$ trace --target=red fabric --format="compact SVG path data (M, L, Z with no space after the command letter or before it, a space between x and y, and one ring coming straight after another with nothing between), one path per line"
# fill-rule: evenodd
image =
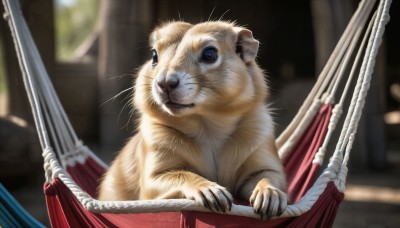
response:
M291 202L297 202L313 184L320 168L318 165L312 164L315 155L321 146L326 135L332 110L332 106L328 104L323 105L303 136L298 143L283 162L289 183L288 191Z
M276 219L269 221L262 221L255 219L245 217L219 214L215 213L185 211L179 212L148 213L134 214L118 214L104 213L98 214L87 211L73 195L71 191L57 178L51 183L44 186L48 211L52 227L137 227L141 228L154 227L197 227L201 228L220 227L318 227L331 227L337 212L339 203L343 200L344 195L337 190L333 182L330 182L324 192L310 210L299 217L295 217Z
M49 184L45 183L44 190L46 198L46 201L49 217L50 222L52 227L65 227L65 224L68 224L68 220L70 220L66 218L66 212L65 214L60 203L59 197L57 196L58 192L57 193L55 189L51 188L48 188ZM72 220L75 218L71 218Z
M112 224L111 228L112 227L124 227L147 228L155 228L176 227L180 227L182 214L179 212L164 212L162 213L152 213L130 214L118 214L104 213L100 215L104 216Z
M98 197L97 196L97 188L100 182L99 182L101 177L105 171L105 169L100 165L92 158L88 157L85 162L84 164L77 163L73 166L67 166L66 169L67 172L78 185L79 186L91 196L94 198Z
M108 227L113 224L100 215L92 213L86 210L74 196L70 190L57 178L53 182L49 184L45 184L44 190L46 198L46 202L54 202L51 204L47 203L47 207L52 227Z
M332 227L334 221L337 213L340 202L344 199L344 194L338 191L336 187L333 182L329 182L326 188L323 193L309 211L300 216L291 223L289 227Z
M297 218L286 218L276 219L269 221L263 221L256 219L246 217L229 215L217 214L218 213L201 212L183 211L182 216L181 227L196 227L203 228L222 227L226 228L243 227L250 227L254 228L263 227L267 228L272 227L287 227Z

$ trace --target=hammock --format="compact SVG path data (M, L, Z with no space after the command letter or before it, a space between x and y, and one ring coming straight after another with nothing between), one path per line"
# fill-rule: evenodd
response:
M380 45L385 26L389 19L388 13L391 0L381 0L378 5L374 0L362 0L359 5L312 90L293 120L276 141L288 178L291 203L280 217L267 221L260 221L250 206L236 202L228 214L212 213L205 208L190 200L184 199L132 201L96 201L96 190L99 178L108 167L95 154L78 139L58 99L21 12L17 1L3 0L6 12L5 17L9 22L26 88L43 152L46 181L44 188L50 221L53 227L192 227L242 227L251 225L251 227L328 227L332 226L339 204L343 199L349 156L371 78L378 49ZM329 162L325 169L320 171L333 132L341 115L345 100L350 91L351 83L355 83L354 89L341 132ZM371 13L374 7L376 12ZM337 96L339 101L335 102Z
M4 187L0 182L0 227L25 227L40 228L44 228L44 226L31 216Z

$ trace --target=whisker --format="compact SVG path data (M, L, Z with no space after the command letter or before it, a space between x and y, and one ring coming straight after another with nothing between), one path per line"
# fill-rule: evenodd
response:
M133 99L134 95L133 93L129 94L128 94L122 99L120 103L121 103L127 99L128 98Z
M222 20L224 15L230 11L230 9L227 10L223 13L219 19L220 22Z
M141 86L151 86L151 84L138 84L134 86L135 88Z
M114 100L119 96L124 93L129 91L133 89L133 87L131 87L129 88L124 90L120 92L116 95L107 100L100 105L100 107L101 107L108 102L112 100Z
M202 88L205 88L213 91L214 89L214 88L206 86L203 85Z
M108 78L108 80L117 79L121 79L122 77L129 76L133 76L133 74L121 74L123 75L119 75Z
M211 12L209 16L207 21L210 21L211 18L213 13L216 8L216 7L215 5Z
M178 15L179 21L182 21L180 11L178 9Z
M119 123L120 117L123 111L124 111L127 106L130 106L128 105L132 103L129 101L127 101L124 105L119 113L117 120L117 123Z

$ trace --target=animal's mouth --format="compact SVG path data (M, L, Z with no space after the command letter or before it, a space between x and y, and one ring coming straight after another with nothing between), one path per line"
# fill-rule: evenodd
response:
M177 110L188 108L191 108L195 106L195 104L194 103L190 104L182 104L171 101L167 101L165 104L165 105L168 109Z

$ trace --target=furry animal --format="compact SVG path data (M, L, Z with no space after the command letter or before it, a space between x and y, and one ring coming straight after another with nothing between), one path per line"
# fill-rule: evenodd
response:
M286 186L286 178L275 145L273 120L265 103L268 93L264 74L255 61L259 45L258 41L254 39L250 30L228 22L216 21L193 25L185 22L173 22L164 24L156 28L152 33L149 40L153 58L143 65L137 76L134 98L134 104L140 114L137 134L130 140L115 159L102 181L99 191L99 200L127 200L184 198L191 199L213 211L225 212L231 209L233 197L249 201L261 218L266 219L280 215L287 205Z

